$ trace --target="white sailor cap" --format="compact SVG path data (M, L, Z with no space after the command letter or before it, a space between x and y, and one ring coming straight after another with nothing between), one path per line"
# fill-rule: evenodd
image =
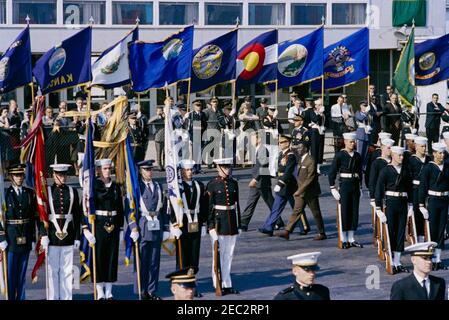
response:
M380 139L383 140L381 139L391 138L392 134L390 133L384 132L380 132L378 135L379 139Z
M432 143L432 147L433 151L440 152L444 152L446 149L446 145L442 143Z
M317 266L318 264L318 259L321 254L321 252L309 252L311 253L306 253L298 254L287 257L287 259L292 261L292 264L297 266L304 267L308 267Z
M420 145L427 145L427 143L428 139L426 137L418 136L414 139L415 144Z
M269 104L268 109L272 110L276 110L277 109L276 105L270 105Z
M233 158L222 158L220 159L214 159L213 162L218 165L232 165L233 163Z
M437 243L435 242L430 241L428 242L417 243L404 248L404 252L408 252L413 256L433 256Z
M192 169L194 167L195 163L195 161L188 159L184 159L179 162L179 164L180 168L185 169Z
M391 152L399 155L403 154L405 150L405 148L398 146L395 146L391 147Z
M443 133L443 138L445 139L449 139L449 131L447 131Z
M417 137L416 135L412 133L407 133L409 134L405 134L405 139L408 140L413 140Z
M68 170L71 166L70 164L53 164L49 166L53 169L54 172L67 172Z
M112 164L112 160L110 159L100 159L95 161L95 165L98 167L99 166L105 166L110 165Z
M395 141L391 139L387 138L386 139L382 139L381 141L382 145L389 147L392 147L394 145Z
M355 140L356 138L356 133L354 132L347 132L349 133L344 133L343 136L344 139L347 140Z

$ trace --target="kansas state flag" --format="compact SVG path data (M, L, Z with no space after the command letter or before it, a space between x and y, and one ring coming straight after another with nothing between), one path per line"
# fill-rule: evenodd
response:
M237 87L239 88L244 85L256 83L261 83L275 80L277 77L277 71L276 67L278 54L278 34L277 30L272 30L260 35L248 43L239 50L237 57L236 75L237 77Z
M191 77L191 65L193 46L193 42L194 26L189 26L177 33L172 35L163 41L154 43L134 42L129 44L129 65L133 90L137 92L145 91L151 88L162 88L167 84L169 85L181 80L185 80Z
M215 85L235 79L235 75L237 54L237 29L226 34L207 43L193 52L191 79L191 92L203 91Z
M434 84L449 79L449 34L436 39L432 39L415 45L415 86L425 86Z
M279 89L300 84L321 77L323 73L323 60L324 34L323 27L320 28L304 37L294 40L286 41L279 44L278 53L278 71L277 76Z
M51 49L42 56L36 63L33 73L40 87L43 94L62 89L87 83L91 81L91 48L92 28L89 26L71 37L65 40L59 45Z
M334 44L333 44L324 49L323 55L324 61L324 85L325 89L333 89L353 83L369 76L369 28L364 28ZM321 89L321 80L312 82L312 90L316 91Z
M106 88L111 88L120 86L130 83L129 75L128 54L128 43L134 41L138 41L138 27L135 27L128 35L102 53L92 66L92 84Z
M27 26L19 35L0 58L0 94L13 90L18 87L28 84L32 82L31 48L30 43L30 36L29 27Z

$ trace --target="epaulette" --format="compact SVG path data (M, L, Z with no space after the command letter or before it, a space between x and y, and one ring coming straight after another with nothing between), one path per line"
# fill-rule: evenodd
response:
M294 290L294 286L292 286L294 285L290 286L280 292L280 294L285 294L293 291Z

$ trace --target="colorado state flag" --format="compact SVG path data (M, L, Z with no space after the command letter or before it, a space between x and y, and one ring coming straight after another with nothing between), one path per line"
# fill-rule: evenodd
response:
M449 79L449 33L439 38L426 41L415 45L415 86L425 86L435 84L435 83Z
M239 50L237 57L236 75L237 77L237 89L248 84L261 83L275 80L277 77L277 68L276 70L278 55L278 34L277 30L272 30L260 35L248 43Z
M33 73L41 89L43 95L50 92L83 84L90 82L91 78L91 50L92 28L89 26L74 35L48 51L36 62Z

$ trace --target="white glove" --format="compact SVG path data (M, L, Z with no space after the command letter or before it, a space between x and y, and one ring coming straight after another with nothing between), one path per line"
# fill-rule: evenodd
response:
M163 242L169 239L170 237L170 232L166 231L164 231L163 234Z
M363 193L362 189L360 189L360 193L359 200L363 198Z
M419 209L423 216L425 220L428 220L429 216L429 214L428 210L424 207L420 207Z
M173 228L171 233L173 233L171 234L175 237L173 238L179 239L182 234L182 232L179 227L175 227L177 228Z
M341 197L340 198L340 194L334 187L333 189L332 187L331 192L333 196L336 201L339 201Z
M139 238L139 232L135 230L132 230L130 236L130 238L134 241L132 242L137 242L137 241Z
M374 208L372 209L376 209L376 206L375 201L376 200L372 199L370 201L370 205Z
M386 215L384 214L382 210L376 210L376 213L382 223L386 223L387 221Z
M413 205L408 205L408 212L407 216L410 217L414 214L413 207Z
M241 235L242 233L242 229L238 229L238 234Z
M47 250L49 245L50 241L48 237L49 236L43 236L41 239L41 244L44 250Z
M0 249L1 251L5 251L8 246L8 244L6 240L5 240L1 242L0 243Z
M209 229L209 234L213 241L217 241L218 240L218 236L216 231L215 229L211 229L210 231Z
M278 185L275 186L273 191L276 193L280 191L281 189L282 188Z
M417 129L412 129L411 132L412 134L416 134L417 133Z
M89 244L94 245L96 242L96 240L92 233L87 229L86 228L83 232L84 235L87 240L88 240Z
M206 226L202 226L201 231L201 237L204 237L207 233L207 231Z
M79 249L80 247L80 240L75 240L74 243L74 249Z

